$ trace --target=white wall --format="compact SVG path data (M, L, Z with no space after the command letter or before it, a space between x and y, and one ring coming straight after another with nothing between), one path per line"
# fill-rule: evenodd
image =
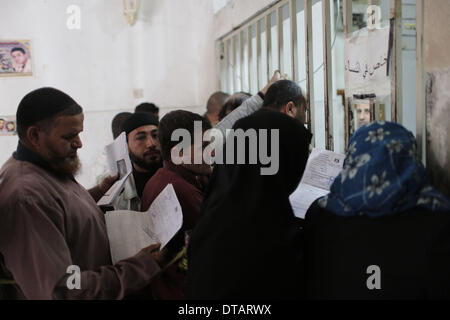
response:
M227 5L230 0L212 0L213 4L213 10L214 14L216 14L223 8Z
M229 32L257 13L263 10L272 4L277 2L280 0L212 0L215 5L216 10L220 10L215 14L214 25L214 34L216 40Z
M122 0L19 0L11 1L1 0L0 21L0 40L31 39L34 68L33 77L0 78L0 115L14 115L21 98L28 92L43 86L53 86L70 94L85 109L85 131L82 135L84 146L79 153L83 163L83 169L78 179L86 188L94 184L92 166L104 146L112 140L110 124L114 115L122 111L132 111L137 104L143 101L151 101L160 106L162 115L170 110L182 108L201 113L210 94L215 91L215 60L213 24L213 4L211 0L143 0L137 23L132 27L128 26L124 17ZM66 23L69 16L66 12L68 5L78 5L81 9L81 30L68 30ZM0 166L4 163L15 149L17 142L17 137L0 137ZM142 90L142 98L133 94L135 89Z

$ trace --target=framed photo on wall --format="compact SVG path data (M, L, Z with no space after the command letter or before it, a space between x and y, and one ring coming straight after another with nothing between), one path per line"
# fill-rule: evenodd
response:
M0 136L12 136L17 135L16 124L16 117L14 116L1 116L0 114Z
M31 41L27 40L18 40L4 41L0 40L0 77L11 76L32 76L33 74L32 56L31 47Z

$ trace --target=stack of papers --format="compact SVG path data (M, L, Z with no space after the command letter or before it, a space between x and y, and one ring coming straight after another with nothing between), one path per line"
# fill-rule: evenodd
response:
M125 131L111 144L105 147L109 169L110 176L114 176L119 173L119 178L98 202L97 204L100 206L111 206L117 197L119 196L123 189L126 181L132 172L132 165L129 156L128 152L128 148Z
M290 202L296 217L304 219L307 211L313 202L319 198L328 194L331 186L336 178L342 170L345 157L345 155L325 150L314 148L309 158L301 181L297 189L290 197Z
M158 196L153 202L148 211L144 212L126 211L111 211L106 213L105 217L113 264L117 262L135 255L142 249L156 243L161 243L161 249L164 248L180 229L183 222L182 210L173 187L170 183Z

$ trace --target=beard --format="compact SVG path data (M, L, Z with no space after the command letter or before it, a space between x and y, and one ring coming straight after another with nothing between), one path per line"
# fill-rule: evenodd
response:
M45 158L49 163L52 168L58 173L65 176L74 177L78 173L81 168L81 162L76 153L65 157L61 157L57 155L51 150L47 150Z
M81 168L81 164L80 160L77 155L74 157L67 157L56 163L56 166L54 166L55 170L56 170L60 173L69 176L74 176L78 173Z
M161 154L156 155L150 158L150 161L145 160L145 158L143 157L140 157L133 153L133 152L129 151L129 154L131 162L135 164L141 168L150 172L156 171L158 169L162 167L162 161ZM152 151L158 151L154 149L153 149ZM146 152L144 155L145 156Z

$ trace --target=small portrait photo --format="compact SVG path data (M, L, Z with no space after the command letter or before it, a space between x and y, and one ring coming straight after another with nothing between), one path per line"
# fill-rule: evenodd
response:
M11 116L0 116L0 136L10 136L17 135L16 126L16 121L15 117Z
M126 163L124 159L122 159L117 161L117 167L119 174L119 180L123 178L126 175L127 171Z
M371 112L370 101L363 101L356 104L355 105L355 118L357 122L357 126L355 127L359 128L365 125L367 125L371 123Z
M30 41L26 40L17 40L13 41L0 41L0 76L31 76L33 72L31 49Z

